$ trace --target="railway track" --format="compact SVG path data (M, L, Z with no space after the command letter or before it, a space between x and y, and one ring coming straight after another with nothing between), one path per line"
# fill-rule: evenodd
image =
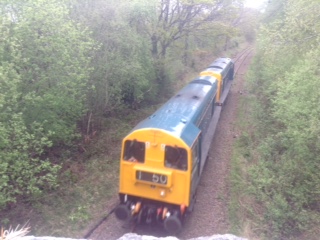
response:
M246 49L242 51L239 55L234 58L234 62L236 65L235 74L236 76L240 68L248 57L249 57L253 50L253 48L251 47L247 47Z
M82 237L85 239L89 239L89 238L98 227L107 220L110 215L114 212L115 208L115 207L111 209L106 215L107 216L105 216L97 222L94 226L89 229L87 233Z
M234 76L237 76L238 73L240 68L250 55L252 53L253 49L252 47L248 47L238 54L235 58L233 58L235 66ZM222 95L221 98L222 105L225 105L232 85L234 81L230 81L226 83L225 90Z

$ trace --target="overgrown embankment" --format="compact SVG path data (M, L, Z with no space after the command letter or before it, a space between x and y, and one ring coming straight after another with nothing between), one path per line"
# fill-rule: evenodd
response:
M311 23L316 21L319 4L315 0L302 1L283 0L270 5L266 14L268 21L261 29L257 45L257 53L250 72L247 77L249 91L243 96L243 107L239 115L239 125L241 132L237 146L234 152L232 176L234 205L233 217L242 219L245 224L241 228L251 236L269 239L316 239L319 233L320 205L320 143L319 139L320 131L320 83L319 79L320 29Z

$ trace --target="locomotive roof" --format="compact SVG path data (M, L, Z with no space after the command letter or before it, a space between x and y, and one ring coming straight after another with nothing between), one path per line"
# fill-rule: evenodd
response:
M182 89L166 103L152 115L138 124L132 131L145 128L152 128L164 130L182 139L187 145L191 146L200 132L199 128L195 125L211 96L216 93L217 86L217 82L215 78L206 76L207 77L200 77L195 79L189 84Z
M215 66L217 64L222 64L227 65L231 62L233 61L229 58L226 58L222 57L217 59L208 66Z
M223 73L226 68L227 68L229 64L230 65L231 62L232 64L232 60L229 58L219 58L217 59L209 65L209 67L205 70L209 70L213 71L212 70L216 72Z
M223 68L232 62L233 61L229 58L219 58L217 59L208 66L211 67L215 67L219 68L219 67Z

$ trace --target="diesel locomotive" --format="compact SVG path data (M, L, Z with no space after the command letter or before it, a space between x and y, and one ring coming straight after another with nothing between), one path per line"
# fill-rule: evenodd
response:
M218 82L217 102L218 106L222 104L221 97L226 85L228 80L233 80L234 72L234 65L230 58L218 58L208 66L208 68L201 72L200 71L200 76L212 76L217 78Z
M134 221L138 223L161 224L168 233L176 235L182 228L183 222L189 212L191 212L195 203L197 187L207 158L208 149L204 146L209 146L206 142L211 141L214 132L213 121L214 115L218 120L222 105L221 94L228 89L224 87L233 80L234 70L234 62L228 58L220 58L215 61L195 79L194 79L153 114L141 122L123 139L120 163L119 190L120 203L115 210L115 214L118 219L125 221Z

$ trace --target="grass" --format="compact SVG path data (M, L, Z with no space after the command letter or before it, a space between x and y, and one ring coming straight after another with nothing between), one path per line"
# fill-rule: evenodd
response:
M256 206L254 199L247 193L250 185L247 180L247 172L254 158L252 155L253 142L252 141L253 121L250 117L251 106L252 100L249 94L244 94L240 100L237 116L237 121L235 125L238 132L241 133L237 139L232 151L231 166L229 178L230 190L230 197L228 211L229 209L230 231L235 234L243 236L249 239L259 239L259 237L255 234L257 225L251 219L258 216L260 211L259 206Z

